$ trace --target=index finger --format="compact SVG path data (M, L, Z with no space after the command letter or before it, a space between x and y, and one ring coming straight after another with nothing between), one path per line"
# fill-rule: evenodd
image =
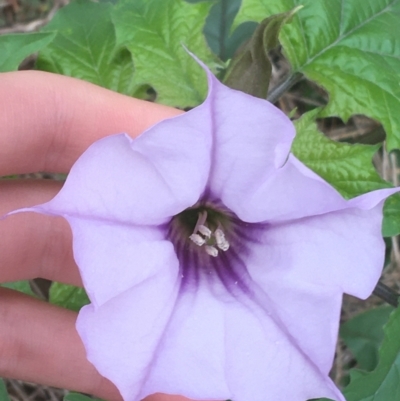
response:
M134 137L161 120L181 113L181 111L168 107L128 97L77 79L38 71L23 71L0 74L0 125L1 129L0 142L0 175L16 174L40 171L67 172L83 151L96 140L108 135L125 132Z

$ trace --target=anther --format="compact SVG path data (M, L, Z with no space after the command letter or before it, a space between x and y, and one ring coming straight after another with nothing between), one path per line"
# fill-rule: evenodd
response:
M212 232L209 228L204 225L199 225L198 227L198 231L203 235L208 238L210 238L212 233Z
M206 253L211 256L216 257L218 256L218 251L214 246L206 245L205 248Z
M206 240L201 236L198 234L194 233L189 236L190 240L194 242L196 245L201 246L205 244Z
M217 247L223 251L227 251L228 250L230 245L228 241L226 240L224 232L219 228L217 228L214 233L215 238L217 246Z

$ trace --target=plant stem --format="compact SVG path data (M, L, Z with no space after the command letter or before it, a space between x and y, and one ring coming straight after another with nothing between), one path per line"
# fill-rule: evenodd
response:
M400 294L399 294L381 282L379 281L375 288L373 292L373 294L380 298L392 306L396 308L399 304L399 300Z
M303 78L303 74L299 73L300 72L296 72L292 74L284 81L275 88L268 94L267 99L269 102L274 103L286 92L294 85L298 82Z

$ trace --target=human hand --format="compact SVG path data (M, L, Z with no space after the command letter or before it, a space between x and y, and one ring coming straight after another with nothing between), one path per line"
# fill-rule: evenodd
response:
M67 173L71 166L89 145L99 138L116 133L125 132L134 137L162 119L179 114L178 110L124 96L76 79L35 71L0 74L0 176L42 171ZM75 329L76 313L46 303L4 288L0 288L0 376L55 386L92 394L110 401L121 401L121 396L113 384L101 376L86 359L84 348ZM22 213L11 216L0 222L0 283L39 277L80 286L82 282L72 254L71 233L68 225L63 219L31 213ZM33 206L50 200L61 188L62 183L49 180L1 180L0 185L0 216L17 208ZM152 401L166 401L172 396L154 395Z

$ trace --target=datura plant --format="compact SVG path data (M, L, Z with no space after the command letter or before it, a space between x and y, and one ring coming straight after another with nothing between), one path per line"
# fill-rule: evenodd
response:
M153 393L179 394L194 399L249 401L300 401L320 397L344 401L344 397L328 376L334 357L342 295L346 293L362 298L368 297L379 279L384 259L384 244L381 234L383 200L398 189L381 189L347 201L329 184L300 162L290 151L295 134L294 125L284 113L268 102L226 87L207 70L209 91L207 99L199 106L179 116L162 121L133 140L126 134L111 135L92 144L76 162L59 194L47 203L23 210L64 217L72 228L74 256L91 302L80 310L77 326L90 362L119 389L125 401L137 401Z
M400 312L388 306L367 311L353 319L346 312L339 332L339 322L343 293L366 299L372 292L396 308L399 261L398 238L382 239L400 234L400 197L399 192L400 138L400 0L75 0L59 10L40 32L0 35L0 73L18 69L25 58L34 54L35 69L78 78L121 94L181 109L179 116L160 122L134 139L121 132L101 132L110 135L92 144L74 164L60 192L50 202L12 212L33 212L66 218L72 230L74 255L85 289L52 282L49 302L78 311L76 327L89 360L101 374L115 384L125 401L138 401L153 393L179 394L194 400L271 401L395 401L400 399ZM6 284L32 295L28 280ZM86 396L69 393L64 401L90 400ZM203 69L187 54L186 47L204 62ZM376 285L386 262L385 284ZM0 398L7 392L0 378ZM342 352L334 365L335 349ZM10 112L5 121L18 115ZM30 2L21 1L21 10ZM97 108L97 100L87 107ZM337 348L338 331L342 340Z

